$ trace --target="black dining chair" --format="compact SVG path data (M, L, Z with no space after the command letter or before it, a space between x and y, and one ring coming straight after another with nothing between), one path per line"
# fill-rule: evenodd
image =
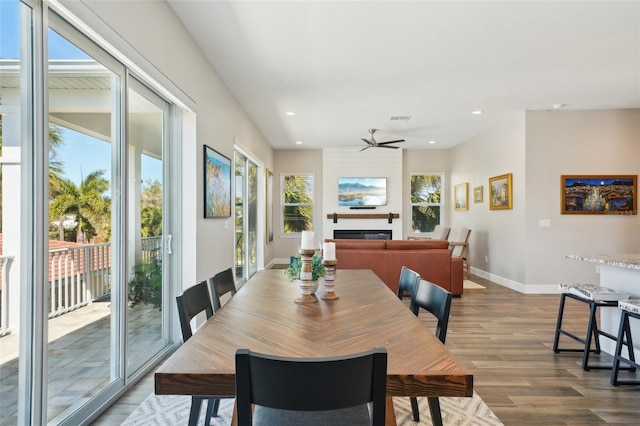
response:
M403 266L401 270L397 294L398 297L401 301L405 295L412 296L415 290L415 287L420 279L420 275L416 272L409 268ZM413 311L412 305L410 308Z
M443 288L431 282L420 279L412 296L412 302L411 304L414 315L418 316L420 308L430 312L437 320L435 335L443 344L445 343L450 313L452 294ZM433 425L442 425L442 419L439 401L438 397L428 397L428 404L430 409ZM410 397L414 421L419 421L419 413L416 397Z
M201 312L205 312L206 318L210 318L213 314L213 310L206 281L203 281L185 290L182 295L176 297L177 305L183 340L185 342L192 337L191 320ZM219 402L219 398L210 398L199 396L191 396L192 400L188 424L190 426L196 426L198 422L201 408L203 400L208 402L205 418L205 425L209 425L212 417L216 417L218 412Z
M221 297L228 293L232 296L235 295L236 291L235 280L232 267L227 269L216 274L216 275L209 279L209 283L214 311L218 311L221 307Z
M387 351L383 348L375 348L369 351L356 354L326 358L292 358L262 354L243 349L236 351L236 397L238 426L261 425L289 425L382 426L385 422ZM367 404L371 402L371 412Z

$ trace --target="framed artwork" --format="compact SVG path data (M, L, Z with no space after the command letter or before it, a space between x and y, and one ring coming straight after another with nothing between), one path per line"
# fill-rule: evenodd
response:
M491 210L497 210L512 209L512 173L506 174L489 178L489 205Z
M637 215L637 175L561 175L561 214L594 214L617 215Z
M483 201L483 186L477 186L475 187L474 188L474 202L477 203L482 203Z
M454 186L454 197L455 207L454 205L455 210L468 210L468 183L461 183L463 184L458 184Z
M204 218L218 218L231 216L231 163L230 159L204 144Z
M268 244L273 241L273 172L267 168L266 171L266 236L266 243Z

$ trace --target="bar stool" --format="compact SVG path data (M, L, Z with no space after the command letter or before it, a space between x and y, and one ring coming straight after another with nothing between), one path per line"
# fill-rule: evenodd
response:
M640 300L627 300L618 302L618 306L621 310L621 316L619 330L618 334L610 383L615 386L622 384L636 385L640 384L640 380L618 380L618 374L620 369L620 362L630 365L629 371L636 371L637 368L640 368L640 364L636 363L635 358L631 332L630 327L629 317L640 319ZM627 345L628 358L621 357L622 345Z
M590 353L600 354L601 350L599 336L603 336L617 342L616 336L599 329L597 322L597 308L608 307L618 307L618 300L624 300L629 298L629 294L619 292L615 290L591 284L572 284L570 285L560 284L561 295L554 341L553 348L554 353L558 353L562 351L569 352L583 352L582 369L586 371L593 369L609 369L613 367L609 366L589 366L589 359ZM590 310L586 335L584 339L562 329L565 302L567 297L589 305ZM584 349L567 349L559 348L559 339L561 334L565 335L583 344ZM591 349L592 340L595 340L595 349Z

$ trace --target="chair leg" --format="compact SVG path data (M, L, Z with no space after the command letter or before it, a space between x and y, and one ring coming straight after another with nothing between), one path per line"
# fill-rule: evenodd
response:
M410 397L411 408L412 410L413 418L415 422L419 422L420 418L418 406L417 399L416 397Z
M563 292L561 295L559 308L555 333L553 348L554 354L559 352L558 348L560 333L563 317L564 308L566 296Z
M595 353L599 353L601 352L597 322L596 316L597 310L596 304L592 302L590 305L590 313L586 339L585 340L585 346L583 356L582 369L586 371L590 369L588 365L589 357L591 350L590 348L592 340L594 337L596 348Z
M627 325L626 322L628 319L623 310L621 316L619 327L618 337L614 354L614 359L610 381L611 385L617 386L618 382L617 378L618 376L620 365L620 359L622 350L623 342L626 332ZM633 354L633 349L631 346L628 353Z
M192 400L188 422L188 426L197 426L199 418L202 402L202 398L198 397L192 396Z
M432 422L434 426L441 426L443 425L440 407L439 401L438 397L428 397L428 401L429 407L431 414Z

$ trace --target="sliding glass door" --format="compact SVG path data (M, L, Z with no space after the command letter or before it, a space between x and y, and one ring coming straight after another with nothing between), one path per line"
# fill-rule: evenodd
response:
M167 278L176 271L169 244L175 221L167 207L180 193L171 186L178 185L179 162L165 162L179 147L172 129L179 116L177 108L129 71L127 67L55 13L48 10L48 2L7 0L0 1L0 262L0 425L76 425L85 423L144 372L169 349L170 291Z
M257 272L258 266L258 198L258 173L259 167L241 152L235 151L235 158L235 230L236 234L235 243L235 250L236 280L244 282Z

